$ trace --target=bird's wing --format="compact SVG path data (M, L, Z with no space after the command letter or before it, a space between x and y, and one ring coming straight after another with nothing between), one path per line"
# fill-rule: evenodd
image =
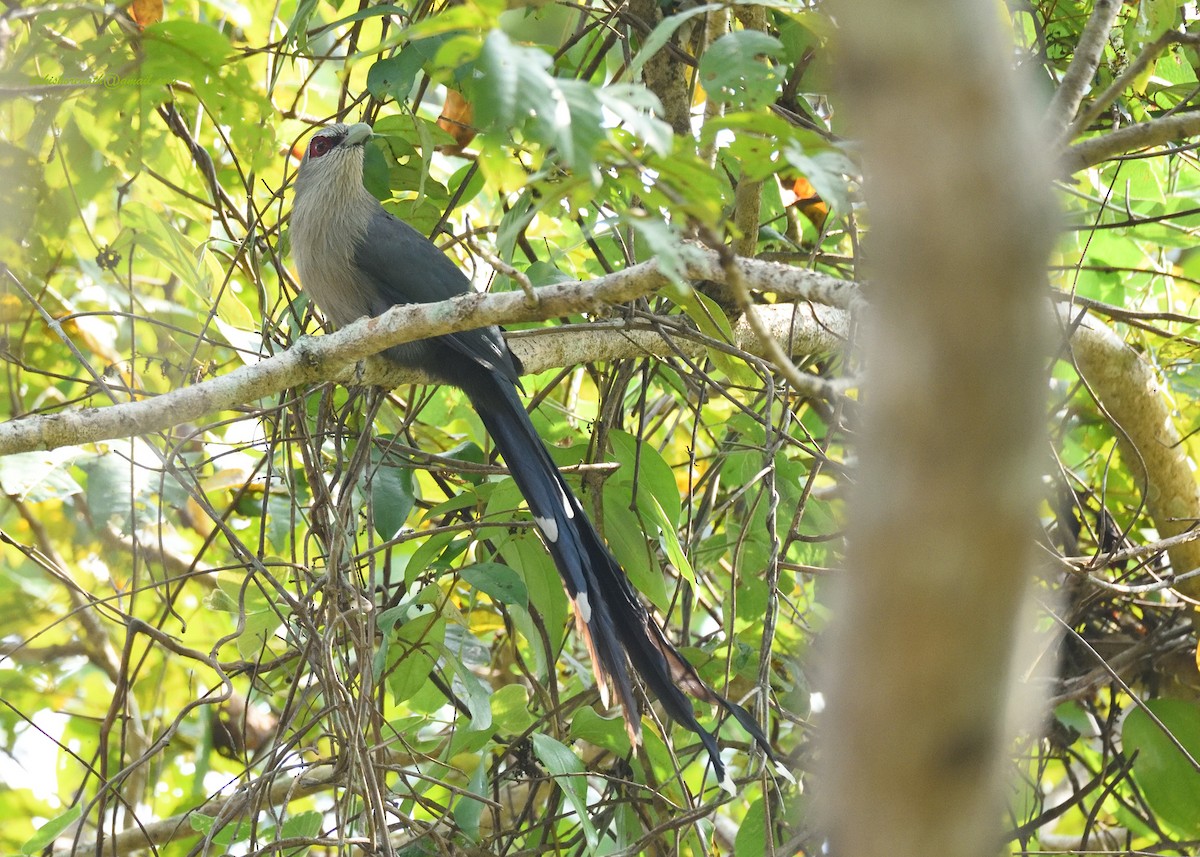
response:
M377 315L398 304L437 302L472 292L472 285L452 260L416 230L380 207L373 218L365 239L357 247L354 260L359 269L371 277L374 285L372 314ZM497 373L519 386L520 363L511 353L498 327L492 326L440 336L437 339L486 369Z

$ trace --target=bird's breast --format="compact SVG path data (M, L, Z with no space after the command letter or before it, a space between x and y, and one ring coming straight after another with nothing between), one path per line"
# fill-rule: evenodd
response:
M332 323L343 326L373 312L369 288L355 265L354 258L357 247L365 239L372 209L364 206L337 204L337 195L310 193L297 196L293 211L289 234L294 259L302 288Z

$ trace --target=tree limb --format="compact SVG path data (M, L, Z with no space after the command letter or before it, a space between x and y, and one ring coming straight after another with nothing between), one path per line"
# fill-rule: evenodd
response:
M1062 160L1064 171L1069 174L1093 166L1116 156L1200 134L1200 110L1167 116L1130 126L1077 143L1067 150Z
M1046 111L1045 120L1048 138L1054 140L1060 139L1074 118L1089 88L1101 61L1111 28L1121 8L1120 0L1096 0L1091 16L1084 28L1068 68Z
M1032 96L1013 74L1009 44L988 1L843 0L830 10L838 20L846 106L862 144L866 203L871 215L871 306L864 321L864 401L856 439L859 462L848 514L846 573L821 670L828 699L818 749L831 852L865 857L914 857L933 854L979 857L994 854L1003 806L1001 784L1019 705L1016 676L1027 626L1021 617L1036 558L1032 510L1037 509L1045 434L1045 367L1050 344L1044 303L1046 257L1055 232L1048 147L1037 138ZM1074 110L1074 95L1059 97L1059 114Z
M102 843L84 841L74 845L69 834L58 839L59 848L51 853L51 857L67 857L102 854L114 857L164 845L188 840L202 834L189 823L193 816L224 817L228 820L244 816L258 806L276 806L338 786L342 776L332 765L315 766L295 777L278 777L268 785L262 781L248 784L231 795L213 798L178 815L126 829L110 837L106 837ZM260 794L265 785L266 791Z
M1171 405L1153 368L1131 347L1105 324L1087 315L1076 319L1071 308L1061 305L1058 310L1061 323L1070 333L1070 346L1075 365L1105 414L1117 431L1118 441L1129 471L1141 488L1148 511L1161 537L1177 536L1194 528L1200 515L1200 488L1190 465L1188 451L1175 424ZM1200 568L1200 542L1186 539L1167 550L1176 575ZM1200 599L1200 580L1193 578L1181 581L1175 588L1189 597Z
M0 455L39 450L150 433L263 398L288 387L329 381L390 386L429 379L374 360L360 371L355 364L389 346L426 337L493 324L540 320L586 311L596 311L652 293L670 282L653 260L589 282L560 283L537 289L537 305L530 305L522 292L465 295L444 302L397 307L376 318L364 319L327 336L303 338L282 354L239 368L222 376L156 397L109 406L27 417L0 424ZM737 258L733 268L755 291L806 295L808 300L848 308L861 301L855 284L776 263ZM798 315L797 341L824 342L831 331L847 331L844 319L826 309ZM715 253L689 247L682 272L687 279L724 281L726 275ZM576 349L574 362L605 357L603 350L583 355ZM763 339L741 328L748 344L762 347ZM528 367L534 371L547 365L532 357ZM613 356L629 346L618 341Z

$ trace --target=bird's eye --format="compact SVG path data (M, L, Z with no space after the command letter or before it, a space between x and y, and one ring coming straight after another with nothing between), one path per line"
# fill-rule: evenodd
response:
M315 159L324 155L333 148L334 142L331 138L323 136L315 136L310 142L308 150L309 157Z

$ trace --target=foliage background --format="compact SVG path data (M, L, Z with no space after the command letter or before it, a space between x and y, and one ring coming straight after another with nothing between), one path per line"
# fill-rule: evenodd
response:
M614 314L674 340L707 336L706 356L567 365L525 378L539 430L582 491L631 577L707 680L763 716L796 785L766 769L733 723L721 730L740 788L731 800L707 776L694 740L647 714L645 747L632 751L618 718L600 707L554 570L475 416L457 392L406 385L387 396L329 385L291 389L149 436L0 457L0 629L1 846L31 852L128 830L123 849L255 851L382 842L412 852L813 853L821 847L806 811L810 739L820 727L805 659L827 621L827 585L839 563L843 492L853 481L854 399L798 389L753 355L718 344L740 311L736 293L710 283L627 305ZM682 265L685 235L853 281L871 219L858 200L860 172L833 87L835 26L819 3L662 8L653 3L513 6L479 0L444 6L282 3L272 13L232 3L9 8L0 18L4 76L0 234L6 418L106 405L190 386L280 351L319 325L288 269L286 215L297 142L331 117L373 121L384 140L371 149L365 180L392 210L443 243L482 287L594 278L653 257L669 271ZM1012 852L1127 848L1189 854L1200 839L1200 744L1194 633L1156 522L1147 513L1141 468L1063 350L1052 371L1044 507L1045 587L1066 597L1043 621L1064 628L1051 714L1047 738L1021 741L1007 819ZM1050 270L1050 285L1133 343L1164 385L1187 457L1194 462L1197 179L1190 129L1079 164L1059 182L1065 223ZM1187 4L1149 0L1121 7L1091 86L1099 109L1061 142L1075 143L1189 114L1200 91ZM1017 66L1041 82L1048 104L1094 10L1064 1L1008 11ZM850 342L837 352L794 356L804 375L855 383L858 367ZM480 132L461 152L451 135L460 95Z

